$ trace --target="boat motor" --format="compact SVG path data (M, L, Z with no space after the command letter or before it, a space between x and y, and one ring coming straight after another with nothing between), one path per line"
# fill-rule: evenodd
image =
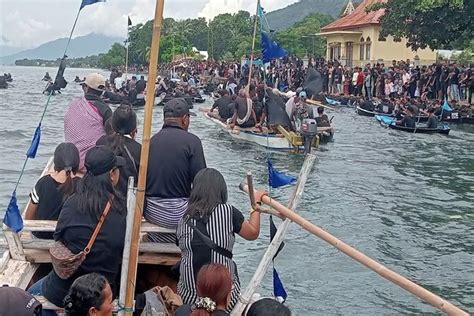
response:
M301 126L300 131L303 137L305 153L310 153L311 151L311 147L313 140L317 135L317 124L315 119L303 119L302 122Z

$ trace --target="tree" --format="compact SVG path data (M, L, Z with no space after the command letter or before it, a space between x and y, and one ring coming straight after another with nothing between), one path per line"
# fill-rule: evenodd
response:
M104 68L108 69L117 66L123 65L125 62L126 54L126 50L125 46L124 46L119 43L114 43L107 53L103 55L99 58L99 63L102 68Z
M380 20L381 24L381 36L384 37L391 35L396 38L407 38L407 46L415 50L428 47L432 49L451 49L457 46L465 47L474 36L474 29L472 25L474 14L474 1L470 0L421 0L417 1L397 0L389 0L385 3L377 3L366 9L371 10L386 9Z
M333 20L331 16L324 14L314 13L306 17L301 21L296 23L291 27L276 34L277 42L283 47L288 50L290 54L294 54L300 57L307 55L311 55L313 52L313 48L316 56L325 56L326 43L325 39L315 34L320 32L321 27L329 23Z

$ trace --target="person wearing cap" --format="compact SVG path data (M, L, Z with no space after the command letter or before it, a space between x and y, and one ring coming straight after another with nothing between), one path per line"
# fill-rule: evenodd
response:
M141 150L141 144L136 141L135 137L137 133L137 117L135 112L129 105L120 105L114 112L110 121L112 130L110 134L102 136L97 142L97 145L105 145L112 149L112 150L116 155L124 158L127 164L121 168L119 182L116 189L125 197L127 195L128 179L130 176L134 176L135 187L137 183Z
M106 122L112 115L112 109L102 101L101 96L105 87L105 78L101 75L97 73L90 73L82 84L84 96L74 99L69 106L64 118L64 125L65 141L75 144L79 151L80 155L80 170L83 171L85 155L90 148L94 147L98 139L102 136L106 134L104 127Z
M188 200L195 175L202 169L207 168L202 145L200 139L188 131L191 116L195 116L194 112L190 112L186 101L181 98L175 98L166 103L163 110L164 122L162 129L151 138L150 145L149 163L147 176L146 201L144 212L144 218L150 222L166 228L175 229L179 221L187 210ZM149 239L153 241L168 242L175 242L175 237L161 234L150 234Z
M19 316L42 316L42 305L33 295L22 289L14 287L10 287L6 285L2 285L0 288L0 316L6 316L10 315Z
M65 202L60 214L54 234L55 241L60 241L75 254L83 251L90 239L106 206L107 202L110 201L111 207L89 253L76 272L68 279L61 279L53 269L48 275L34 284L28 291L34 295L42 295L49 301L59 307L63 307L63 301L74 281L82 275L95 272L104 276L110 284L113 293L117 293L118 287L117 280L120 272L121 260L123 252L126 224L126 206L125 199L116 193L115 187L119 181L120 170L125 164L125 160L121 157L115 155L111 149L106 146L95 146L88 151L85 159L86 173L79 184L76 192Z

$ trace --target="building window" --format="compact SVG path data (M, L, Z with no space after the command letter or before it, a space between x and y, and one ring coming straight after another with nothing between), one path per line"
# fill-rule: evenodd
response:
M401 38L394 38L394 42L401 42Z
M371 40L369 36L366 41L365 52L365 56L366 60L370 60L371 58L370 49L371 51Z
M360 61L363 61L364 59L364 50L365 52L364 38L361 38L360 41Z

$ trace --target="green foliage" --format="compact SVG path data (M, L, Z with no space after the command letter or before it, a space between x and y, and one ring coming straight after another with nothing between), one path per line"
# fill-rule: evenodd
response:
M418 1L396 0L389 0L385 3L377 3L368 8L370 10L376 10L384 7L385 12L380 21L382 27L381 34L382 38L391 35L397 38L407 38L407 46L415 50L428 47L432 49L451 49L457 46L465 46L474 36L474 29L472 26L472 19L474 15L474 1L470 0L424 0Z
M296 23L291 27L277 34L276 38L278 43L292 54L302 57L305 55L313 55L313 42L314 44L314 54L317 56L325 56L326 40L319 36L314 35L320 32L321 27L329 23L333 20L331 16L324 14L315 13L306 17L301 21Z
M101 68L105 68L107 69L111 68L115 66L119 66L125 64L126 54L126 47L118 43L114 43L107 53L101 56L99 60L99 61Z
M87 56L89 57L73 58L67 59L66 63L67 67L76 68L101 68L100 60L104 54L99 54L101 55ZM54 60L32 59L28 59L24 58L26 59L16 60L14 65L21 66L32 66L53 67L59 67L61 59Z
M474 40L471 40L469 47L466 47L463 51L463 52L458 54L454 56L454 58L457 62L457 63L462 65L466 65L466 66L473 63L474 61Z

